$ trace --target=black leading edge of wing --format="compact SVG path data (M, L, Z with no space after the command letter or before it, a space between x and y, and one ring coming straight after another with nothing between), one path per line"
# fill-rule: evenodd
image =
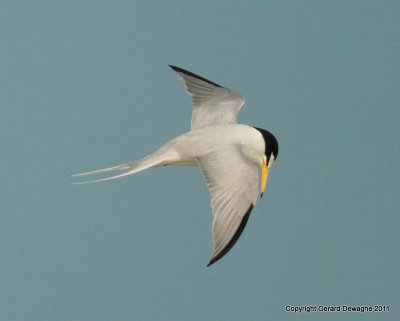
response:
M252 203L249 208L243 217L241 222L237 230L230 241L227 244L217 255L213 257L207 265L208 266L212 265L220 259L227 254L237 241L241 235L245 227L250 216L250 214L254 206Z
M211 81L205 78L191 72L186 70L179 67L173 66L174 65L169 65L169 67L170 67L176 72L185 74L194 78L196 78L217 87L222 87L222 88L224 87Z

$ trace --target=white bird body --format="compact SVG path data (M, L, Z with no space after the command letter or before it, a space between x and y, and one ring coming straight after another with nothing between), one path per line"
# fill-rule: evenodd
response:
M268 169L276 158L278 151L277 141L273 135L262 129L236 123L237 114L245 101L239 93L220 86L206 79L180 68L171 66L183 79L187 90L192 96L193 104L192 123L192 130L169 141L152 154L140 160L125 164L79 174L72 176L83 176L119 170L126 171L122 174L77 184L105 181L133 174L154 167L171 165L176 166L200 166L211 195L211 206L214 214L213 227L213 237L214 243L212 259L208 265L212 264L225 255L232 247L238 239L246 224L247 220L259 194L264 192L267 181ZM259 184L258 167L261 167L261 189Z
M177 158L168 163L161 165L188 165L197 166L197 159L211 152L217 151L227 146L233 145L237 145L243 153L250 160L256 165L260 165L263 159L259 157L265 149L265 144L262 135L254 128L246 125L236 124L219 124L215 125L207 125L184 134L175 138L160 148L157 152L163 152L167 155L175 156Z

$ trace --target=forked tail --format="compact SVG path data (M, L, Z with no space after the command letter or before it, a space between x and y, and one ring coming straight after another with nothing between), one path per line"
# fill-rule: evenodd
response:
M94 183L104 181L111 180L126 176L131 175L149 168L162 165L163 160L150 156L144 158L144 159L125 164L115 166L107 168L86 172L71 175L74 177L79 177L99 174L101 173L117 171L124 171L126 172L114 176L98 179L80 182L76 182L72 183L77 185L82 184Z

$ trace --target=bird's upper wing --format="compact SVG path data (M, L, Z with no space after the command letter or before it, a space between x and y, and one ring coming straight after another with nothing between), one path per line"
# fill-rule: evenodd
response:
M258 180L258 171L257 167L243 156L239 146L235 145L230 145L221 150L215 151L207 154L197 159L200 168L201 168L211 195L211 204L214 216L213 223L213 251L212 258L208 265L212 264L221 258L231 249L238 239L244 229L252 209L259 193Z
M185 70L181 68L169 65L173 70L177 72L179 76L183 79L187 92L192 96L193 108L191 126L192 129L198 128L210 124L220 124L237 123L237 115L244 102L243 97L237 92L223 87L202 77Z

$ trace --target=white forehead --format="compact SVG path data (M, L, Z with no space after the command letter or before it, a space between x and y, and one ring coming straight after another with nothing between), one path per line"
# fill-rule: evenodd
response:
M269 169L270 166L271 167L275 159L275 157L273 153L271 153L271 155L267 165Z

